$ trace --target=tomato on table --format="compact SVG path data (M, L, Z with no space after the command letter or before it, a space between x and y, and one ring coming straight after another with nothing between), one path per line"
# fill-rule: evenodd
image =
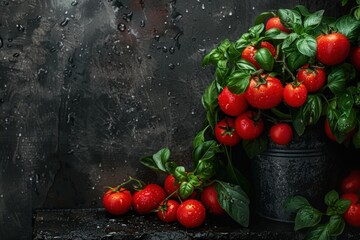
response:
M177 210L177 218L180 224L185 227L188 228L193 228L198 227L203 224L206 218L206 210L204 206L200 201L193 199L188 199L181 203Z
M148 214L152 212L156 209L157 209L159 205L167 196L164 189L162 187L158 185L153 183L154 184L149 184L143 189L138 191L133 194L133 207L135 211L139 214Z
M121 215L126 213L130 210L132 206L133 200L131 193L126 189L122 187L118 188L119 187L113 187L106 191L102 198L103 205L106 211L113 215Z
M204 204L211 214L217 215L221 215L225 214L225 212L223 208L221 206L218 200L218 192L216 191L215 184L211 184L213 185L208 186L202 190L200 198L201 198L201 202L204 203Z
M162 202L158 208L157 216L164 222L168 223L177 221L177 210L180 204L180 203L175 200L171 199Z

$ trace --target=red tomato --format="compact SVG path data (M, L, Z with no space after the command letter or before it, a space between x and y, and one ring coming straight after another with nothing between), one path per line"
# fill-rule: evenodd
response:
M352 226L356 227L360 227L360 208L359 197L357 194L353 193L346 193L341 196L342 199L346 199L350 201L351 201L351 205L343 215L346 222Z
M179 189L180 185L180 183L176 183L176 180L174 176L172 175L168 175L165 179L164 184L164 188L166 193L169 195L173 193ZM177 198L178 197L178 193L176 193L172 195L173 198Z
M277 123L272 126L269 133L271 140L275 143L280 145L284 145L289 144L293 137L293 132L292 128L289 124L285 123Z
M215 136L218 142L227 146L234 146L239 143L241 139L240 138L235 129L235 122L233 118L225 117L225 118L218 122L215 127Z
M113 215L121 215L127 213L131 208L133 201L132 196L130 192L124 188L120 188L118 191L116 187L115 187L106 191L103 197L102 201L106 211Z
M276 28L283 32L288 33L292 32L289 29L285 28L281 22L279 17L273 17L269 19L268 19L266 23L265 28L266 31L273 28Z
M226 114L230 116L236 116L242 113L248 108L248 104L245 98L244 94L235 94L230 91L227 86L226 86L219 95L218 98L218 103L221 110Z
M214 214L215 215L222 215L226 213L219 203L218 198L218 194L215 188L215 184L214 184L204 188L204 189L201 193L201 202L206 206L210 213Z
M258 69L260 68L260 65L256 62L255 57L255 52L256 52L258 48L257 47L253 45L248 45L243 51L241 57L251 63ZM264 41L260 43L260 48L267 48L274 57L276 56L276 50L274 46L271 43Z
M236 131L240 137L241 138L246 140L250 140L255 139L260 136L264 129L264 123L263 119L256 119L257 117L257 112L251 111L250 110L238 116L235 121L235 127Z
M134 193L133 198L133 207L135 211L139 214L147 214L152 212L156 209L157 209L160 203L165 199L167 195L162 187L156 184L148 184L145 188L139 191Z
M307 97L307 90L304 84L301 83L295 87L293 83L289 83L284 87L283 94L284 102L288 105L295 108L302 106L306 101Z
M343 193L360 193L360 170L352 170L341 182L341 189Z
M340 33L336 32L337 33L323 34L319 35L316 40L317 42L317 51L316 56L317 60L326 65L336 65L343 62L348 56L350 51L350 43L346 36Z
M203 224L206 218L206 210L204 206L200 201L193 199L188 199L181 203L177 210L177 218L180 224L187 228L194 228L199 226Z
M281 103L283 99L283 86L280 80L274 77L262 75L260 80L257 76L252 78L251 77L249 85L245 92L245 97L249 104L254 107L260 109L269 109L274 107Z
M326 81L326 76L325 69L320 67L312 66L308 65L310 64L306 64L300 68L297 73L297 77L299 81L305 85L308 92L309 93L313 93L318 91L319 90L325 85Z
M360 70L360 46L356 46L351 49L350 56L350 61L359 72Z
M162 221L168 223L177 221L177 210L180 204L177 201L170 199L166 201L161 203L158 209L157 215Z

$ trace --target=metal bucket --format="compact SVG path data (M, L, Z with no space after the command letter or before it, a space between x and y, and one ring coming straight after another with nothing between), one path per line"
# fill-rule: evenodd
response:
M295 136L290 145L284 146L277 145L269 141L268 147L267 151L259 155L252 160L252 168L254 195L254 207L256 212L261 216L270 219L283 222L293 222L295 215L284 210L284 202L290 197L296 195L301 195L308 199L311 204L316 207L322 207L324 196L334 185L334 177L337 176L335 165L335 158L330 155L326 148L326 140L321 127L317 129L314 128L300 136Z

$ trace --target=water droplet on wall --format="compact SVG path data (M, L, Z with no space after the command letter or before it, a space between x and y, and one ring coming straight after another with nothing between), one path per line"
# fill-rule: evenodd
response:
M61 27L64 27L69 23L70 19L69 18L65 18L60 24Z
M25 27L22 25L21 24L17 24L16 26L18 30L19 31L24 32L25 31Z
M75 1L72 1L71 6L76 6L78 4L77 0L73 0Z
M132 20L133 12L132 11L128 13L124 13L122 17L126 22L130 22Z
M126 29L126 25L122 23L119 23L117 28L119 28L117 29L121 32L124 32Z
M172 63L171 63L168 65L171 70L173 70L175 67L176 66Z
M143 27L141 28L145 27L145 20L141 20L140 25L140 27Z
M3 40L0 36L0 48L4 47L3 46Z

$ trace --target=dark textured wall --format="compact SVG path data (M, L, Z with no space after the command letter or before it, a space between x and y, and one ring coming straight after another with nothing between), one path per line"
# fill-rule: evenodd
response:
M105 187L127 179L129 175L141 177L144 181L159 181L159 176L143 168L138 162L141 157L149 155L166 146L172 150L172 158L179 163L190 165L192 138L201 127L204 119L200 98L205 88L212 78L211 68L203 69L200 64L203 56L224 38L235 40L252 24L256 15L262 11L279 8L291 8L297 4L305 4L312 9L325 8L329 13L341 14L338 1L276 1L149 0L0 0L0 239L31 239L31 218L34 208L76 208L101 207L100 199Z

